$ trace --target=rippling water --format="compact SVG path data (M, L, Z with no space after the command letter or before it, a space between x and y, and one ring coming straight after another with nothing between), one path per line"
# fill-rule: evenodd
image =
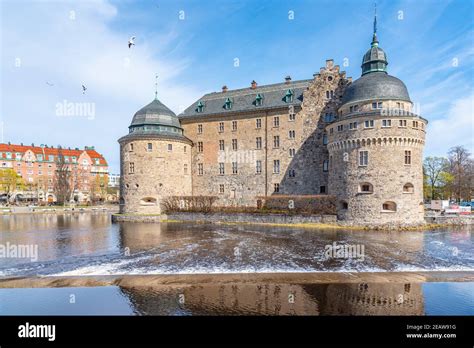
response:
M110 215L101 213L83 213L72 215L24 215L0 216L0 244L38 245L38 260L11 258L0 259L0 276L70 275L169 274L270 272L362 272L451 270L474 271L473 227L468 226L438 230L416 231L389 231L316 230L312 229L242 225L227 225L184 223L165 223L161 224L139 223L110 223ZM335 242L339 245L358 245L364 247L364 258L326 258L325 247Z

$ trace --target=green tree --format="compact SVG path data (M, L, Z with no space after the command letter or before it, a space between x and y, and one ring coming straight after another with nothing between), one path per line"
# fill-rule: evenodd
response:
M14 192L19 190L23 190L25 186L24 180L22 179L21 175L17 174L13 169L8 168L6 169L0 169L0 192L7 194L7 197L10 197Z
M423 171L424 169L425 187L425 198L434 199L439 198L438 193L438 188L441 186L443 174L447 171L449 167L449 162L447 158L441 157L428 157L424 159Z

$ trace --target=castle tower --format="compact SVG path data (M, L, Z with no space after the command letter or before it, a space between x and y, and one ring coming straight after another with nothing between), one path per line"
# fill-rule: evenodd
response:
M406 87L403 82L387 73L387 56L379 46L377 37L375 16L373 37L371 47L363 57L362 68L362 76L347 87L344 93L336 122L327 126L329 159L329 192L338 198L338 217L350 224L379 225L416 225L424 222L423 201L423 180L422 165L427 121L413 112L413 106Z
M121 168L120 191L121 195L120 202L120 213L161 214L160 204L166 196L183 196L192 194L191 164L191 150L192 142L183 135L183 130L177 117L173 112L158 100L156 96L152 102L136 112L129 127L129 134L119 139Z

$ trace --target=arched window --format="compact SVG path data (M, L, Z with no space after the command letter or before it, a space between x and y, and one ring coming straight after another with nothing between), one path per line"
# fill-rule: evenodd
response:
M156 205L157 201L156 198L150 197L145 197L140 200L140 205L148 206L152 206Z
M391 201L386 201L388 202L384 202L382 206L382 211L385 212L396 212L397 206L396 208L396 203Z
M364 182L359 184L358 192L361 193L368 194L373 193L373 186L372 184L367 182Z
M406 183L403 187L403 193L414 193L414 188L413 184L409 183Z
M340 202L341 208L341 209L346 210L348 209L348 202L343 200Z

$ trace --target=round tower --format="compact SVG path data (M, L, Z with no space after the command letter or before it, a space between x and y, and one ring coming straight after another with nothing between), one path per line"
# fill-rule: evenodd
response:
M338 218L351 224L360 225L416 225L424 223L422 162L427 121L415 113L406 87L403 82L387 73L387 56L379 46L374 21L374 32L371 47L363 57L361 77L349 85L344 92L336 121L327 126L329 159L329 192L338 198Z
M191 175L191 150L192 142L184 136L178 117L156 98L152 102L136 112L129 127L129 134L119 139L121 167L120 190L120 213L161 214L161 201L168 196L184 196L192 194Z

